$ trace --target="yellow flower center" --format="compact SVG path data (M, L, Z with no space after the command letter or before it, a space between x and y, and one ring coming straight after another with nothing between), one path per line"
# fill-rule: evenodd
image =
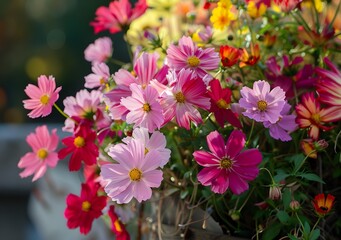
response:
M101 86L102 85L106 84L106 82L104 78L101 78L100 81Z
M151 111L150 105L148 103L144 103L146 104L143 104L143 109L146 113L147 112Z
M258 100L257 106L260 111L265 111L267 108L267 104L264 100L260 100L259 102Z
M144 154L146 155L149 151L148 148L145 148Z
M190 67L197 67L200 63L200 59L195 56L191 56L187 59L187 63L188 63Z
M228 108L228 104L227 103L224 99L221 99L217 101L216 104L219 108L225 109Z
M89 201L85 201L83 202L82 203L82 209L84 212L88 212L89 211L91 207L91 203Z
M40 159L44 160L48 155L48 152L44 149L39 149L37 153L37 155Z
M79 148L83 147L85 144L85 139L82 137L79 136L75 138L74 141L74 145Z
M185 97L182 92L179 92L175 94L175 98L178 103L184 103L185 101Z
M224 169L229 169L231 168L233 164L232 160L231 160L228 158L224 158L222 159L221 159L220 163L220 167Z
M312 113L311 118L314 122L314 123L319 124L320 122L320 115L316 113L314 114L313 115Z
M140 181L141 177L142 177L142 173L139 169L135 168L134 168L129 172L129 176L132 181Z
M40 98L40 102L44 105L47 105L49 102L50 97L48 95L44 95Z

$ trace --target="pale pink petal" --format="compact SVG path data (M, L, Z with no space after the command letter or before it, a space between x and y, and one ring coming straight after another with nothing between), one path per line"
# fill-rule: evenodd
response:
M200 165L204 167L212 167L216 166L216 167L220 165L220 159L216 158L218 157L208 152L199 150L197 152L196 150L193 154L194 157L196 162Z

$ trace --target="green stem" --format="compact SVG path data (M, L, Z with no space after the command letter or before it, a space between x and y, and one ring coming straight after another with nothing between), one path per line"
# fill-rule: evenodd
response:
M316 152L316 150L312 150L312 151L307 154L307 155L303 160L298 168L294 171L293 175L295 175L298 171L304 164L306 160L310 155L311 154L315 152Z
M69 116L62 111L58 106L58 105L54 103L54 107L57 109L60 114L66 118L69 118Z
M272 184L276 184L276 183L273 178L271 172L266 168L260 168L260 170L266 170L268 173L271 179L272 183Z
M317 226L321 219L321 217L318 218L318 219L311 230L310 234L312 233ZM310 235L308 236L310 237Z
M254 129L255 122L256 121L252 120L252 124L248 139L246 142L245 146L248 146L251 139L252 134Z
M255 188L252 188L249 192L248 196L247 197L240 208L239 209L238 211L241 212L241 211L244 207L250 198Z
M110 58L110 62L111 62L116 65L121 66L127 65L126 64L126 63L116 59Z
M297 213L298 212L295 212L295 216L296 216L300 224L302 229L302 233L306 232L305 231L304 226L302 222Z

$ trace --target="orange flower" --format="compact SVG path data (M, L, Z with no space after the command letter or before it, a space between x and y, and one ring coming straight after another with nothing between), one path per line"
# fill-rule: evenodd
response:
M255 45L251 44L250 48L251 54L249 54L247 50L244 48L240 51L242 51L240 58L240 62L241 61L239 65L241 67L243 67L247 65L251 66L256 64L259 61L260 57L260 52L259 45L257 44Z
M236 48L228 46L229 45L225 45L220 47L220 55L221 61L224 67L230 67L237 63L241 54L240 50Z
M333 195L329 194L328 194L326 198L325 197L324 193L322 193L317 195L316 195L313 201L312 202L316 213L321 217L325 216L326 214L330 212L334 204L335 197Z

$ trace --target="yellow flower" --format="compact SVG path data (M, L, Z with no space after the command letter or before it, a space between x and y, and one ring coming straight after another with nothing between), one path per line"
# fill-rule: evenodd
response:
M321 0L305 0L302 2L302 6L309 8L312 7L316 6L315 7L317 11L317 12L321 13L324 7L324 6Z
M267 6L263 3L261 3L258 7L254 1L250 1L247 7L247 11L250 17L255 19L261 16L266 12L267 8Z
M235 20L236 18L236 17L229 9L217 6L212 12L212 16L210 18L211 23L213 24L213 28L217 29L222 30L229 25L231 20Z
M230 0L220 0L218 3L218 7L227 8L225 9L230 9L230 8L232 5Z

